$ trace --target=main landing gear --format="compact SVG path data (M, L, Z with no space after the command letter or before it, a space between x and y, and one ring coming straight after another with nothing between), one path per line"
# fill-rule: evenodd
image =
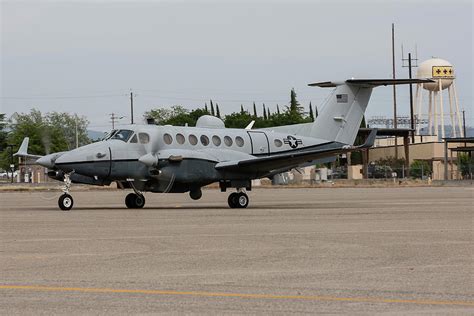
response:
M249 202L249 197L244 191L240 190L237 192L231 193L228 198L228 204L230 208L245 208L247 207Z
M131 186L134 191L134 193L130 193L126 196L125 201L127 208L135 208L133 209L143 208L145 204L145 198L143 194L139 191L135 187L132 182L129 182Z
M62 211L68 211L72 209L74 202L72 197L69 193L69 191L71 184L70 176L72 172L64 175L64 180L63 195L60 196L58 200L58 205Z

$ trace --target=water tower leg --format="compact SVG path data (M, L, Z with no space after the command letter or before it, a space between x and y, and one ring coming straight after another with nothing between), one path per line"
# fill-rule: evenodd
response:
M456 123L453 110L453 97L452 95L451 84L448 88L449 105L450 111L450 115L452 130L452 137L457 137L456 128Z
M428 115L428 119L429 135L432 135L433 133L433 127L432 129L433 123L433 119L432 121L433 113L433 95L432 91L429 91L429 104Z
M417 106L417 114L416 118L417 122L416 133L418 136L420 133L421 124L422 116L422 100L423 92L421 88L420 89L421 84L417 84L416 94Z
M447 137L445 135L444 116L444 110L443 97L442 88L441 79L438 79L439 93L440 114L441 128L442 134L442 138L443 138Z
M435 91L433 93L433 98L434 116L434 135L437 136L439 135L439 131L438 116L438 106L439 100L437 100L438 98L438 93L439 92Z
M459 102L455 85L455 81L453 79L452 85L456 108L456 112L458 121L458 124L460 132L461 137L466 137L466 135L464 135L464 131L462 126L463 126L461 118L461 113L459 109Z

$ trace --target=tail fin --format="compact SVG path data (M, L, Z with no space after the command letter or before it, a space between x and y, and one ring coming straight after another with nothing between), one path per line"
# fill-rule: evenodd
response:
M372 92L372 88L382 85L389 85L408 84L428 82L432 82L432 80L426 79L352 79L344 82L325 82L309 84L309 86L328 87L334 87L336 88L328 99L321 113L316 119L312 126L308 136L329 140L352 145L354 142L361 122Z

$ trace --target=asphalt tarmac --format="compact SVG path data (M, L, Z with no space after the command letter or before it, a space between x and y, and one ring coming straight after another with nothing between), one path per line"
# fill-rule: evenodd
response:
M473 232L474 226L473 187L404 187L392 188L257 189L249 192L250 202L248 209L228 209L227 194L214 190L205 190L201 201L193 201L185 194L146 194L147 203L144 209L126 209L124 203L125 191L94 191L72 192L76 205L70 212L57 209L58 192L30 192L0 193L0 315L53 314L142 314L171 313L204 314L302 314L306 313L357 314L474 314L474 297Z

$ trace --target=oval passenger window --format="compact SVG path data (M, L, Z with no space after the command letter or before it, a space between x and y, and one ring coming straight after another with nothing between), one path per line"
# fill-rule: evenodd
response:
M238 147L243 147L244 145L244 141L242 137L238 136L235 139L235 141Z
M171 135L166 133L166 134L163 135L163 139L165 143L169 145L170 144L172 143L172 137Z
M184 135L183 135L179 133L176 136L176 140L178 144L184 144L185 140L185 139Z
M190 144L192 145L196 145L198 141L196 136L191 134L192 135L189 135L188 139Z

